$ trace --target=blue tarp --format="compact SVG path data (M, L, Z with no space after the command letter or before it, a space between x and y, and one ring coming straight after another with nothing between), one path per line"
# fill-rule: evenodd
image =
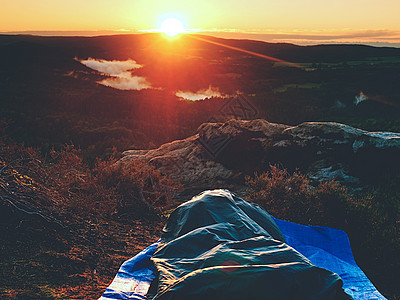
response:
M309 259L316 266L326 269L338 274L343 279L343 287L344 291L355 299L385 299L376 289L359 267L355 263L351 250L349 240L345 232L331 228L315 226L309 226L301 225L277 219L273 219L283 234L287 244L295 249ZM145 299L151 282L156 276L155 270L150 259L156 250L159 242L153 244L128 261L124 262L113 281L100 299L102 300L113 299Z
M286 240L287 244L295 249L305 256L315 265L322 268L327 269L338 274L342 278L344 291L355 299L387 299L381 295L363 272L357 265L354 259L347 234L341 230L326 227L301 225L277 219L274 220L281 230Z

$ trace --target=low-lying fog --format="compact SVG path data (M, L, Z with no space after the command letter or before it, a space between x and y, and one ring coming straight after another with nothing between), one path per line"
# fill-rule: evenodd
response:
M137 76L133 75L133 71L137 69L144 67L133 60L118 61L118 60L109 61L102 59L89 58L85 60L78 60L83 64L88 67L103 74L110 76L110 77L100 81L98 83L103 85L122 90L139 90L152 88L151 84L147 80L144 76Z
M122 61L118 60L114 60L110 61L102 59L89 58L82 60L76 59L81 63L89 68L110 77L97 82L100 84L121 90L138 90L154 88L145 77L134 75L134 71L143 67L144 66L131 59ZM189 91L184 91L180 90L175 93L176 96L183 99L193 101L203 100L207 98L217 97L222 98L226 98L227 96L220 93L219 89L211 86L208 87L195 92Z

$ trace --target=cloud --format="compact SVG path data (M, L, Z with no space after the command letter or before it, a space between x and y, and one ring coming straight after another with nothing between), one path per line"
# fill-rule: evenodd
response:
M223 29L219 30L204 30L199 33L226 38L246 39L259 40L270 42L287 42L304 45L305 44L338 43L359 43L373 45L383 44L394 47L400 47L400 31L392 30L342 30L334 31L326 30L314 31L298 30L290 31L268 30L261 30L245 31L237 29Z
M151 88L151 84L147 80L145 77L139 76L134 76L132 73L133 70L138 69L144 67L135 61L131 59L123 61L115 60L109 61L102 59L89 58L85 60L77 60L86 66L94 70L111 77L97 82L100 84L114 88L122 90L139 90Z
M48 36L54 37L55 36L86 36L90 37L99 36L110 35L133 34L138 32L134 30L121 29L117 30L36 30L14 31L0 31L0 34L24 35Z
M203 89L196 92L184 91L180 91L176 92L176 96L177 96L184 99L194 101L203 100L207 98L218 97L222 98L226 98L227 96L220 93L218 89L217 89L210 86L209 87L208 89Z

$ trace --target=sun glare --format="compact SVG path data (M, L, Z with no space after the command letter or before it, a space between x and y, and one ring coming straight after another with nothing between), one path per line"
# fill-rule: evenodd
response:
M183 26L182 22L175 18L169 18L162 22L160 29L163 33L171 37L173 37L181 33L185 32L184 26Z

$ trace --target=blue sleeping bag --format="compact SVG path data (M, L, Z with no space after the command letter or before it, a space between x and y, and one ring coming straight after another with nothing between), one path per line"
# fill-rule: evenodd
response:
M165 227L160 241L152 245L132 259L124 263L111 285L107 289L101 299L188 299L357 299L384 299L354 262L347 236L343 231L329 228L301 225L274 219L256 204L248 202L224 190L206 191L178 207L171 215Z

